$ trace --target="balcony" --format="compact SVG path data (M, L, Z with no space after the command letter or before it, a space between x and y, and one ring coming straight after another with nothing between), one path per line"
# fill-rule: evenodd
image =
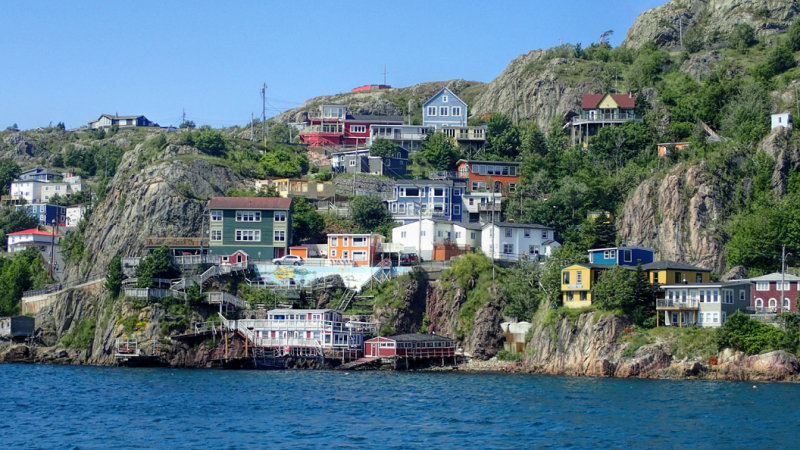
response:
M340 135L344 134L343 128L343 124L325 124L321 125L310 125L305 127L301 132L301 134L335 134Z
M478 212L500 212L501 210L501 204L500 202L496 202L494 203L480 203L476 206L478 206Z
M455 171L429 171L429 179L434 180L441 180L460 179L459 173Z
M656 304L657 310L695 310L699 309L699 304L698 300L694 299L677 300L671 299L657 299Z
M575 126L584 124L603 123L623 123L631 120L636 121L640 121L643 119L631 112L632 113L623 113L619 114L615 113L608 113L591 115L588 117L574 117L571 124Z

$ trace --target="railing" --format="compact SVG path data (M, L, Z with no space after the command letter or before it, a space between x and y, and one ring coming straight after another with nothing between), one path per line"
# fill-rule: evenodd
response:
M596 114L592 116L584 117L577 117L573 119L573 123L575 124L591 122L608 121L620 121L622 122L630 120L641 120L641 117L635 115L631 113L624 113L620 114L614 113L605 113L601 114Z
M22 297L29 297L47 294L59 291L61 286L60 284L52 284L42 289L25 291L22 293Z
M208 292L206 302L210 304L219 304L226 303L234 306L241 309L246 309L250 307L250 303L234 295L224 292Z
M123 288L123 294L128 297L141 298L163 298L171 296L170 289L152 288Z
M429 171L429 178L432 180L441 180L456 179L460 179L459 173L456 171Z
M490 203L486 202L488 203L479 203L477 204L478 208L477 208L479 212L489 212L493 211L496 212L501 211L501 204L498 202L494 203Z
M656 304L656 308L665 308L688 309L699 309L699 303L697 299L676 300L672 299L657 299Z
M140 356L140 350L138 346L138 341L134 339L125 339L117 338L115 341L115 358L124 358L134 356Z

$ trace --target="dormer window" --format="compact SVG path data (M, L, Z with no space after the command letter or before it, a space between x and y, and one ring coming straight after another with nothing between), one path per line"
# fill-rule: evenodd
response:
M448 97L447 95L443 95L442 97L442 101L443 103L447 103L448 101Z

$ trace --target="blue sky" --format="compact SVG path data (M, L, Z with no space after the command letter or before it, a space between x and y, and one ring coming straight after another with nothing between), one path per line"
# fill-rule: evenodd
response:
M488 82L497 76L512 59L533 49L551 47L563 42L590 44L608 29L614 30L610 43L618 45L638 14L665 1L661 0L610 0L461 2L449 1L373 2L361 1L311 2L203 1L188 2L112 2L20 1L4 4L0 22L3 61L0 72L0 130L14 123L24 130L63 121L68 128L78 127L103 113L142 114L162 125L178 125L184 109L188 120L217 127L248 124L251 113L261 117L260 85L267 82L267 117L299 105L311 97L345 92L358 85L382 83L385 63L388 84L399 88L422 82L459 78Z

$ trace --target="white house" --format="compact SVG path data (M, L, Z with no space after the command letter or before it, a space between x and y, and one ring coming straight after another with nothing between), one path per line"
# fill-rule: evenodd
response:
M11 183L10 188L10 198L23 199L29 204L36 203L47 203L53 196L58 195L61 197L77 192L81 191L83 187L80 176L71 176L63 178L61 182L51 182L35 180L16 180Z
M38 246L43 251L49 251L52 243L59 246L59 235L49 232L36 229L29 229L20 231L7 234L7 244L8 252L13 252L22 251L31 246Z
M792 115L788 112L782 112L784 113L772 114L771 117L771 129L780 128L792 128Z
M69 228L73 228L77 227L84 215L86 210L86 206L82 204L79 204L66 207L66 215L65 226Z
M88 124L89 128L93 129L104 128L108 128L113 125L117 125L120 127L156 127L159 125L153 122L152 122L142 115L134 116L135 115L127 116L123 116L107 114L102 114L97 120L91 121Z
M480 225L476 224L441 221L437 221L430 219L423 219L393 228L392 233L392 242L400 244L404 247L404 251L417 253L425 260L432 260L434 245L449 242L461 249L472 249L480 247L481 237Z
M556 231L552 228L536 224L527 224L503 222L498 223L486 223L481 230L481 247L484 254L496 260L508 260L513 261L541 256L550 256L553 250L561 245L554 240Z

